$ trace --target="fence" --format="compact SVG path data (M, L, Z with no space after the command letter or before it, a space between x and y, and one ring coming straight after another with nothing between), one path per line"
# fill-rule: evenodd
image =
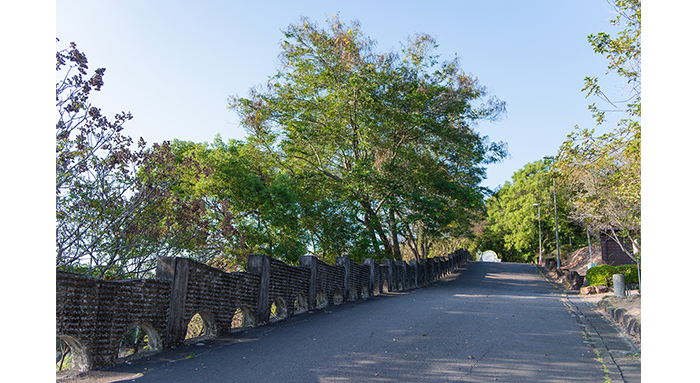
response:
M445 257L430 258L416 262L385 260L378 264L372 259L364 259L360 266L346 257L337 257L335 265L329 265L312 256L302 256L299 266L292 266L263 255L249 255L246 272L229 273L186 258L159 258L155 279L107 281L72 273L56 271L56 334L71 347L74 367L82 371L110 366L118 361L120 341L125 333L137 325L148 335L148 349L155 350L177 347L185 341L188 323L196 313L203 319L203 333L207 336L221 336L231 331L232 319L237 312L242 313L242 326L257 326L313 309L392 291L400 291L427 285L444 276L471 259L470 252L461 249Z

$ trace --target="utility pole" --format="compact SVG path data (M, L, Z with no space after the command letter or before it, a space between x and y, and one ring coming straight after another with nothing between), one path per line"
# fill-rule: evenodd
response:
M558 222L557 208L556 189L556 183L553 177L554 197L555 222L556 231L555 234L556 241L557 257L557 268L559 269L561 268L560 257L559 233ZM554 156L545 156L542 158L547 159L554 161Z
M557 208L556 187L555 181L553 178L554 194L554 199L555 221L555 225L556 229L555 236L556 240L557 256L557 268L559 269L561 268L560 257L559 233L558 222Z
M538 223L539 241L539 264L542 264L542 242L541 229L540 210L540 205L537 203L532 205L538 207Z

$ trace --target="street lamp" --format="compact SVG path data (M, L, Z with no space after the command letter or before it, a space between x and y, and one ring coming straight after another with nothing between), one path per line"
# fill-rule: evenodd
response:
M536 203L532 205L538 208L538 222L539 242L539 264L542 264L542 245L541 230L540 211L540 204Z
M556 196L556 187L555 180L553 177L554 199L555 221L555 226L556 230L555 235L556 240L557 256L557 268L561 269L560 258L559 233L558 224L557 205ZM545 156L542 158L552 160L554 160L554 156Z

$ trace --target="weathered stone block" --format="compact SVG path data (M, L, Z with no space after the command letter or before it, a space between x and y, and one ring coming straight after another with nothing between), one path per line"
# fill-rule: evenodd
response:
M311 256L300 257L300 268L262 255L250 255L246 272L228 273L187 258L159 258L156 270L156 279L105 281L77 274L56 272L56 333L74 349L74 359L81 370L107 367L115 362L121 336L132 327L137 325L147 333L150 348L174 347L182 343L186 335L188 321L198 312L204 320L205 334L213 336L221 335L230 331L235 313L240 309L244 326L265 324L270 318L270 307L274 303L282 313L299 313L315 306L317 292L323 291L338 303L359 296L368 297L376 286L386 284L392 289L404 289L430 283L468 261L470 253L463 249L445 257L425 259L407 264L402 261L383 261L380 266L372 259L365 259L360 266L346 258L339 258L334 266L328 265Z
M580 294L584 295L595 294L596 292L596 290L594 286L588 286L584 287L581 287L579 291L580 291Z

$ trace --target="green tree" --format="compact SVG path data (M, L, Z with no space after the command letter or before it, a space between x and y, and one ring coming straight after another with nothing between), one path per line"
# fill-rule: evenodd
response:
M525 166L513 174L511 182L507 182L486 201L486 226L482 228L477 244L482 251L495 250L503 260L514 262L536 262L539 248L538 208L533 205L539 204L542 235L543 255L556 249L555 236L555 223L553 189L551 168L553 163L549 160L538 160ZM557 207L559 214L560 242L569 245L565 238L571 238L572 245L584 244L586 240L585 233L576 223L566 219L566 213L569 209L566 195L557 190Z
M200 163L205 165L210 171L203 177L185 174L184 182L179 183L179 194L184 198L202 199L208 228L202 239L202 244L192 256L212 265L231 271L241 270L249 254L256 253L266 254L293 264L298 262L298 258L306 252L307 241L299 223L300 210L296 186L287 175L280 172L277 162L264 153L259 152L255 146L234 139L225 144L218 135L212 144L174 141L173 152L177 158L193 157Z
M56 52L57 64L56 102L58 119L56 126L56 268L84 273L103 278L143 277L154 269L157 257L180 253L197 238L200 213L197 203L189 204L181 203L172 198L171 187L179 181L179 174L174 172L173 157L167 142L147 148L143 140L138 141L137 150L132 150L132 139L122 133L124 123L132 118L130 114L121 112L111 120L101 114L100 109L89 103L89 96L92 91L101 91L105 68L98 69L87 79L88 62L86 56L72 42L69 48ZM164 208L169 204L170 220L187 226L187 230L178 230L171 225L163 225ZM203 171L191 159L183 159L181 168L187 168L196 173Z
M357 213L356 205L347 199L345 193L337 188L328 188L323 176L310 174L310 178L304 180L294 179L297 187L301 212L300 217L300 225L308 235L309 242L308 247L309 253L328 263L333 264L336 256L348 256L358 263L364 258L369 257L375 252L368 234L361 223L356 219Z
M573 208L569 216L594 232L601 231L610 235L629 255L634 256L623 244L630 241L636 250L641 250L641 123L641 71L640 67L641 49L640 35L641 29L641 5L639 0L617 0L614 5L617 15L610 23L623 29L614 37L604 32L588 36L595 52L605 55L609 62L608 73L614 73L627 80L629 87L629 96L626 100L614 101L602 90L596 77L586 77L584 90L588 97L594 95L603 100L611 109L600 108L594 103L589 106L598 124L602 124L610 113L620 113L624 115L612 132L597 136L594 130L576 127L559 149L557 170L563 185L571 194Z
M624 28L614 37L605 32L589 35L588 40L596 53L603 54L608 61L607 74L614 73L627 80L629 97L620 101L614 100L601 88L597 77L586 77L583 91L587 91L586 97L593 95L599 97L610 109L601 109L594 103L588 106L599 125L606 120L607 113L621 113L627 116L620 120L619 124L621 128L633 130L640 127L638 119L641 115L641 0L615 0L612 5L616 13L616 17L610 21L612 25Z
M469 212L482 201L484 190L478 186L485 175L482 164L500 160L505 154L505 144L490 143L473 129L479 119L496 119L505 110L505 103L495 98L487 98L486 89L460 69L458 59L441 62L435 52L438 44L429 35L415 35L401 52L376 53L373 49L373 42L360 31L358 23L346 25L334 17L326 30L305 18L298 24L289 26L284 33L281 57L282 67L264 88L252 89L248 98L231 97L230 108L239 112L245 125L262 151L273 154L296 182L314 182L323 195L330 196L361 225L375 255L400 258L400 242L417 243L417 230L436 236L448 230L448 226L459 216L465 221L474 215ZM347 225L348 232L358 232Z

